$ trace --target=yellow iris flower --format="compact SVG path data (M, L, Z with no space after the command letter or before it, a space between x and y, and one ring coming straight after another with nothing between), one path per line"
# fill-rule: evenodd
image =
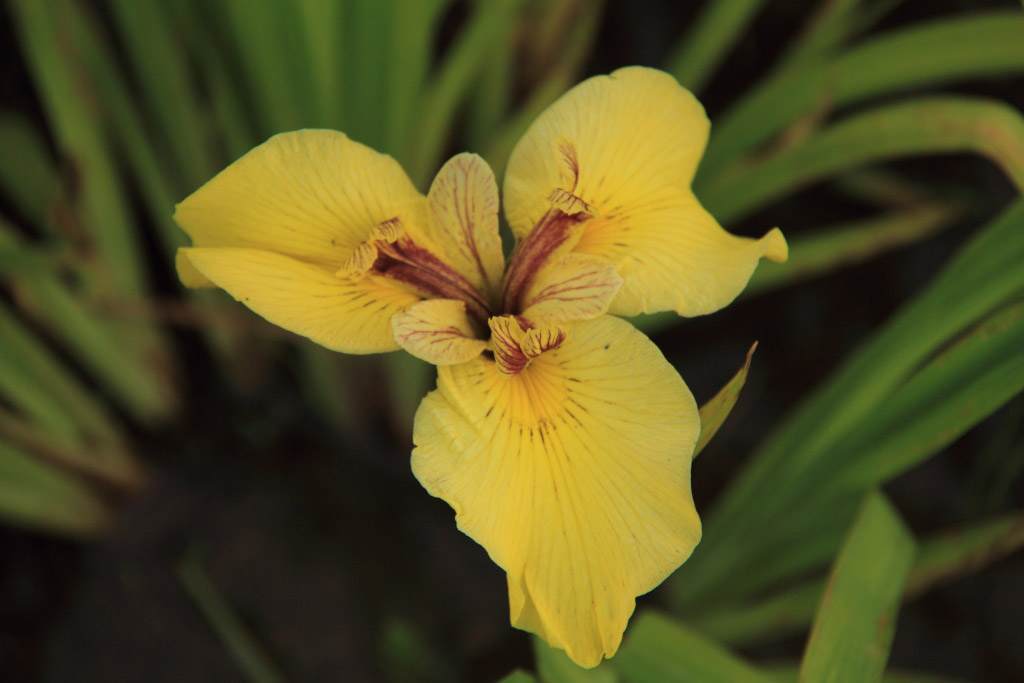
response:
M758 240L731 236L700 205L689 188L708 136L709 123L699 102L666 73L633 66L582 82L544 111L510 155L503 188L505 215L518 243L506 266L498 232L498 189L489 166L476 155L461 154L446 162L424 198L395 161L333 131L307 130L277 135L227 168L176 207L175 218L194 243L177 254L178 273L188 286L219 286L267 320L331 349L355 354L403 349L438 366L437 388L424 399L415 417L412 471L425 488L454 507L459 528L482 545L507 575L512 625L540 635L587 668L616 652L637 596L652 590L690 556L702 533L690 490L690 459L701 427L696 403L682 379L649 339L617 316L670 310L692 317L727 306L744 287L761 257L784 261L787 245L777 228Z

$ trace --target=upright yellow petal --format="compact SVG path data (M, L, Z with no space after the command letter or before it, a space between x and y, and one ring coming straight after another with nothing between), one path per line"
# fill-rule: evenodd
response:
M498 228L498 191L493 172L482 158L474 154L462 153L450 159L437 174L428 193L429 202L435 218L438 231L435 241L444 249L452 265L478 289L489 300L495 301L499 293L504 269L504 259Z
M477 356L485 350L487 342L477 337L478 333L463 301L444 299L433 299L420 302L404 312L394 316L392 322L395 339L401 347L416 357L436 365L447 365L465 362Z
M331 269L267 251L219 247L180 249L180 251L197 271L270 322L333 350L351 353L373 353L399 349L392 332L391 318L419 301L418 297L389 286L378 284L368 278L358 279L336 276Z
M428 219L426 202L394 159L371 149L338 132L326 130L303 130L274 136L233 163L178 205L174 218L192 238L194 246L261 249L338 269L376 226L398 216L406 226L421 225Z
M514 148L506 171L503 190L506 216L517 237L524 237L550 207L552 198L564 209L566 192L601 210L613 210L622 192L630 193L652 184L689 187L707 142L710 125L701 104L671 76L655 69L627 66L607 76L596 76L575 86L541 114Z
M510 158L504 186L505 213L517 237L525 236L551 207L578 207L592 217L582 225L582 236L573 251L606 259L616 266L625 283L608 311L622 316L671 310L690 317L715 311L728 304L743 289L761 257L782 261L787 257L786 243L777 229L758 240L735 237L723 230L695 199L689 187L708 138L709 124L700 103L668 74L651 69L631 67L581 83L545 111L522 138Z
M700 523L690 494L690 456L699 431L698 407L683 381L647 338L623 321L607 316L567 325L565 341L558 347L539 356L518 375L506 376L487 357L439 369L438 388L424 399L415 419L412 471L431 494L443 498L454 508L459 528L481 544L508 575L511 621L517 626L537 633L587 667L616 652L637 596L653 589L689 556L700 537Z

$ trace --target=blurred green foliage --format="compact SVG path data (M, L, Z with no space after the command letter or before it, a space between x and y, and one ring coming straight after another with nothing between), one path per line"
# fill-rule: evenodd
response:
M8 211L0 223L0 515L9 523L72 537L94 537L108 527L124 497L145 487L145 465L131 445L137 430L172 423L183 399L180 354L167 325L193 326L225 368L223 380L245 390L241 345L274 348L293 343L227 308L222 298L199 291L170 297L161 288L183 236L170 220L172 206L236 157L275 132L306 127L331 127L397 158L422 188L451 149L480 151L500 174L515 141L539 112L579 79L597 40L604 3L578 0L419 0L144 2L129 0L6 0L43 118L33 121L22 111L0 111L0 194ZM770 433L705 516L704 541L692 559L667 582L668 614L638 614L619 656L588 673L538 642L537 675L541 681L794 680L796 664L769 667L740 658L728 649L796 633L810 634L799 680L881 680L898 603L1024 545L1020 512L916 540L877 489L938 452L1024 391L1024 200L1018 200L974 236L928 287L896 313ZM967 80L1002 79L1024 75L1024 13L1018 10L967 12L878 33L872 29L899 0L821 2L777 63L718 118L694 188L708 207L727 227L816 182L877 208L874 216L852 222L845 219L792 239L790 264L762 266L747 295L789 285L924 239L981 206L997 211L981 188L933 188L880 165L896 159L959 152L981 155L1000 168L1018 191L1024 189L1024 118L1014 106L998 99L931 92ZM663 66L697 93L714 79L765 3L754 0L706 0ZM194 559L181 567L182 582L251 680L276 680L277 675ZM347 360L300 343L297 368L311 409L352 430ZM427 365L395 354L376 366L390 389L394 424L405 430L432 377ZM381 640L394 677L421 676L432 656L410 625L396 621ZM636 320L648 331L677 323L670 315ZM1013 444L1013 430L987 460L994 469ZM1020 455L1005 471L1020 474ZM535 680L518 671L505 680ZM903 672L891 680L924 680Z

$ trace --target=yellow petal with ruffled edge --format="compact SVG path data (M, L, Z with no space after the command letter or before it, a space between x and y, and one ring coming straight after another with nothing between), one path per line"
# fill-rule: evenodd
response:
M340 132L325 130L303 130L274 136L230 165L178 205L173 218L191 237L195 247L227 247L259 249L338 269L378 225L398 216L407 231L428 222L427 203L395 160L352 140ZM195 272L179 263L179 271L186 284L196 283Z
M498 227L498 191L493 172L484 160L475 154L463 153L451 158L437 174L428 193L428 198L436 223L435 228L438 232L433 241L443 247L451 264L490 301L495 302L499 294L505 265Z
M431 494L443 498L454 508L459 528L482 545L508 575L512 624L542 635L551 645L565 649L578 664L589 667L616 652L637 596L653 589L689 556L700 537L700 523L690 494L690 460L700 427L696 404L685 384L651 341L623 320L608 316L567 324L565 341L557 348L539 355L519 375L504 376L486 356L463 364L439 368L438 388L424 399L415 419L412 472Z
M433 299L418 303L403 313L394 316L392 324L396 342L412 355L435 365L448 365L465 362L477 356L487 348L487 342L476 337L481 333L476 330L467 312L465 302L445 299Z
M585 225L583 235L576 247L577 252L599 256L614 263L623 279L623 286L609 307L609 313L627 316L671 310L688 317L711 313L725 307L742 292L763 256L775 261L786 261L789 249L781 232L775 228L758 240L734 236L723 230L690 192L671 188L648 191L643 204L638 204L622 215L614 214L593 219Z
M378 284L368 278L337 277L330 268L262 250L216 247L180 249L180 251L197 271L270 322L333 350L357 354L390 351L399 349L392 332L391 317L420 301L419 297L389 286Z
M583 225L583 236L574 250L604 258L615 264L625 282L609 311L621 315L672 310L691 317L724 307L742 290L761 256L785 261L787 250L781 235L776 229L760 240L734 237L722 229L699 205L689 187L708 138L709 123L700 103L667 73L643 67L630 67L580 83L541 114L514 149L504 177L505 214L516 236L523 238L552 206L570 206L594 216Z

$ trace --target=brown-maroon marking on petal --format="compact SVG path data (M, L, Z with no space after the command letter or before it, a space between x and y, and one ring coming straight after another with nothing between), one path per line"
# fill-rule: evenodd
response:
M504 283L503 304L504 312L514 314L522 313L522 300L537 274L553 253L575 235L574 227L590 218L590 214L583 212L569 214L559 208L552 208L546 212L531 232L520 242L512 256L507 269Z
M558 139L558 146L563 160L572 178L572 183L571 188L567 192L571 194L575 193L579 180L580 167L576 148L573 142L565 138Z
M499 371L507 375L516 375L525 369L533 359L545 352L557 348L566 339L566 333L559 327L549 325L539 328L531 326L527 327L519 317L507 315L494 317L487 321L491 331L491 345Z
M494 355L499 371L507 375L515 375L522 371L530 360L521 349L520 342L522 329L515 317L509 316L491 318L488 322L491 329L491 343Z
M487 304L473 285L457 271L427 249L416 244L405 234L393 242L377 242L377 258L369 273L405 284L424 297L459 300L465 302L468 313L481 323L485 323L490 314Z

